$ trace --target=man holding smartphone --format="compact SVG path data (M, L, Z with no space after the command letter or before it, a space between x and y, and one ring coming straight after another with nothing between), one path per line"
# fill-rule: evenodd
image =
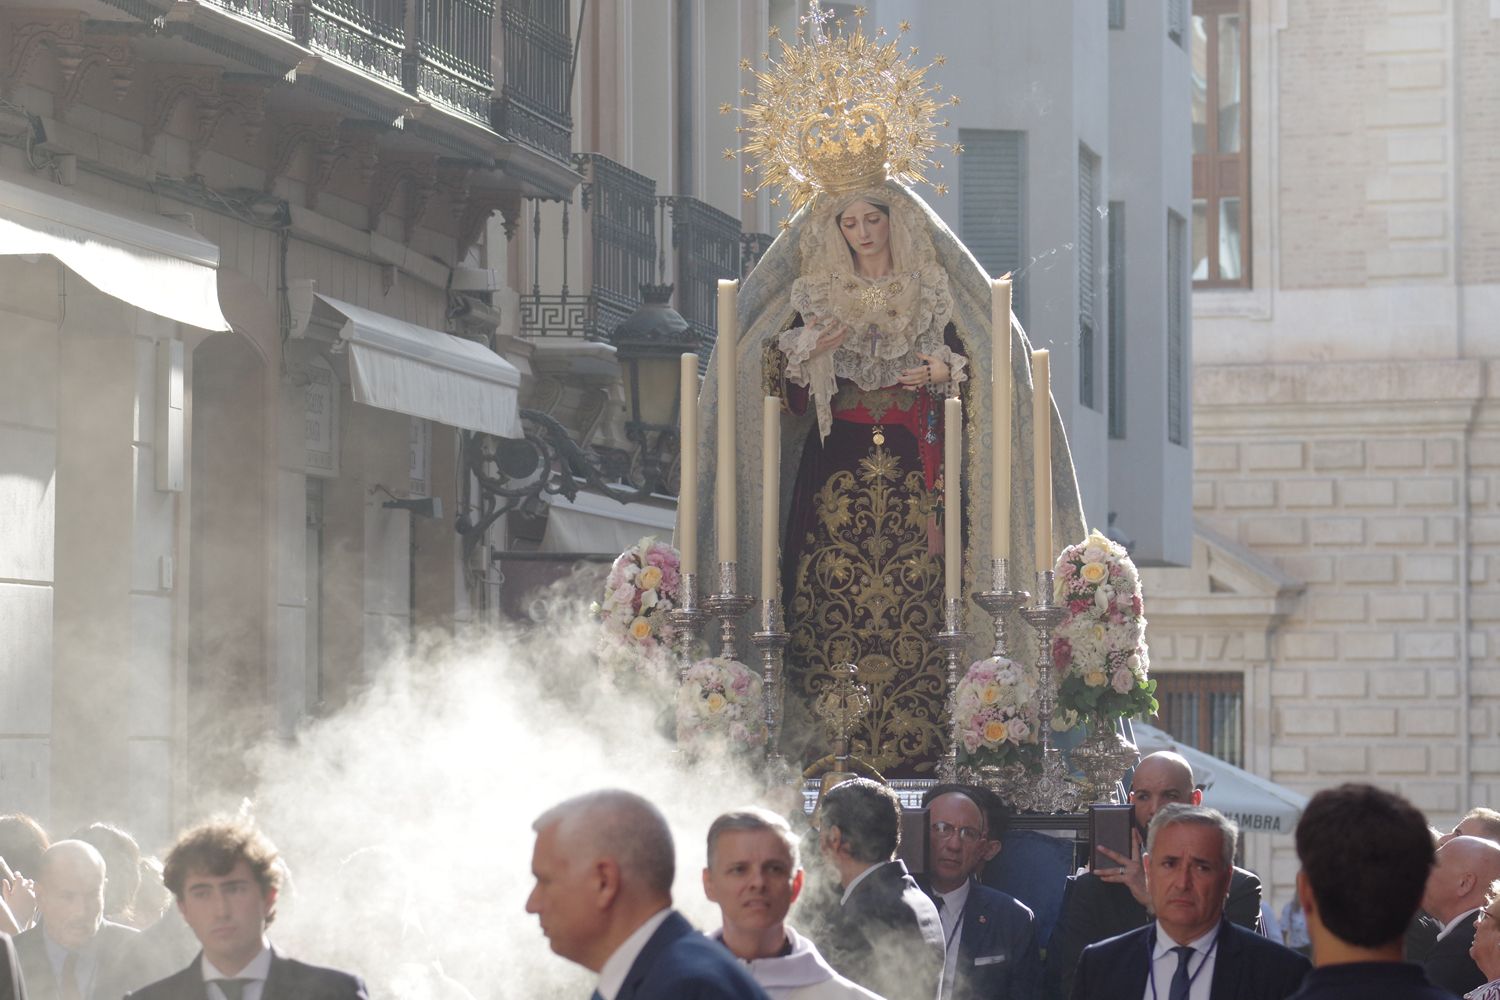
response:
M1146 925L1154 916L1142 860L1145 832L1159 809L1170 804L1201 805L1203 793L1195 787L1191 765L1178 753L1163 750L1143 758L1133 772L1130 796L1132 808L1133 846L1129 857L1101 846L1098 852L1116 862L1118 867L1096 866L1092 871L1069 877L1056 927L1049 942L1043 995L1051 1000L1070 996L1079 955L1086 946ZM1224 914L1231 922L1255 931L1258 926L1261 886L1258 877L1242 868L1233 868Z

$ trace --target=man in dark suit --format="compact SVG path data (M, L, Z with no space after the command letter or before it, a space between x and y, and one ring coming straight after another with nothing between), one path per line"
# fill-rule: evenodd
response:
M1043 995L1050 1000L1071 996L1072 980L1080 953L1086 946L1148 924L1152 915L1141 854L1142 841L1158 809L1174 803L1197 805L1202 802L1202 792L1195 787L1191 765L1179 754L1163 750L1143 758L1133 772L1130 796L1136 845L1129 859L1102 847L1101 852L1117 861L1120 867L1099 869L1068 878L1056 926L1048 943ZM1258 929L1261 891L1260 881L1252 872L1233 868L1225 914L1231 922L1252 930Z
M930 829L927 872L917 880L937 905L943 925L946 953L943 982L944 1000L1033 1000L1040 972L1034 915L1030 909L1006 893L982 884L975 875L1000 851L1004 813L984 790L956 785L938 785L924 795Z
M596 996L606 1000L766 1000L763 990L726 949L699 933L672 908L671 889L676 867L671 831L660 811L640 796L621 790L602 790L565 801L546 812L532 824L537 834L531 866L536 883L526 903L527 912L536 914L554 952L599 974Z
M135 930L103 919L105 862L94 847L77 840L61 840L44 852L35 879L39 923L15 938L16 951L31 1000L116 1000L140 981L135 978L134 940L139 936Z
M1422 966L1403 959L1404 938L1424 892L1435 853L1424 815L1401 797L1369 785L1349 784L1317 793L1306 806L1294 835L1301 868L1297 876L1297 897L1306 919L1315 966L1291 1000L1453 1000L1448 993L1430 984Z
M309 965L287 957L270 945L265 931L274 918L282 871L277 851L270 841L250 824L240 821L213 821L190 830L179 839L165 862L164 879L184 918L203 948L198 959L181 971L129 994L129 1000L368 1000L362 980L342 971Z
M1295 992L1311 966L1305 957L1225 919L1224 906L1228 895L1237 833L1235 825L1214 809L1173 803L1158 811L1148 831L1146 865L1148 890L1156 919L1153 924L1084 948L1071 993L1072 1000L1109 1000L1150 996L1182 1000L1282 1000Z
M4 950L0 957L0 1000L27 1000L27 995L15 947L12 940L8 935L0 934L0 950Z
M1457 836L1437 848L1434 864L1425 884L1421 907L1442 926L1424 962L1428 978L1435 984L1460 996L1488 981L1468 952L1475 936L1475 921L1489 886L1500 874L1500 843L1474 836Z
M900 802L887 786L860 777L837 785L824 794L819 813L820 851L837 872L843 893L827 932L825 957L840 974L889 1000L940 1000L945 948L942 924L934 903L921 890L896 855L900 838Z

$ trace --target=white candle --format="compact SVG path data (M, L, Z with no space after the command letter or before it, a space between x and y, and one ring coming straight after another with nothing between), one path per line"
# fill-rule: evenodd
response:
M1035 568L1038 573L1052 570L1055 556L1052 541L1051 420L1049 353L1047 350L1038 350L1031 353L1033 380L1034 469L1035 521Z
M945 399L944 439L945 449L944 472L944 546L945 598L950 599L961 598L962 565L963 561L961 526L962 452L963 433L961 400L955 396Z
M765 396L763 402L763 453L762 474L763 494L761 536L760 595L763 600L780 597L778 584L779 524L780 421L781 413L779 396Z
M1012 296L1012 284L1008 276L992 282L992 479L991 552L994 559L1008 559L1010 545L1012 401L1012 345L1010 321Z
M680 485L677 512L676 546L680 550L682 571L697 573L697 544L698 518L697 469L698 434L697 415L698 381L698 355L691 353L681 355L680 418Z
M735 446L737 359L737 280L719 280L718 285L718 323L716 346L718 385L716 505L717 558L720 563L737 560L736 485L736 453Z

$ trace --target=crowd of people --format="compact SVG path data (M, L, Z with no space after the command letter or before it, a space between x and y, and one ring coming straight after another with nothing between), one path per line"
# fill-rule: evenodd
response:
M621 789L595 792L555 805L536 820L528 912L536 915L553 952L597 974L596 1000L763 998L779 1000L1054 1000L1251 1000L1377 998L1500 1000L1500 812L1478 807L1444 834L1404 799L1369 785L1346 785L1316 794L1298 823L1296 896L1276 933L1262 923L1261 881L1235 864L1239 834L1231 820L1204 804L1185 759L1161 752L1140 762L1129 781L1135 844L1129 855L1099 848L1110 864L1066 876L1052 922L993 883L1009 814L991 791L941 784L925 793L922 813L905 812L888 786L858 777L828 788L805 832L775 812L751 805L722 814L707 828L702 888L721 916L719 929L702 934L672 906L677 853L666 817L644 797ZM14 814L0 820L0 1000L358 1000L369 995L360 974L305 964L269 944L286 868L272 843L247 820L214 820L183 833L162 863L143 855L130 835L100 823L53 843L34 820ZM441 1000L471 995L436 978L406 995ZM903 820L916 815L925 848L902 845Z

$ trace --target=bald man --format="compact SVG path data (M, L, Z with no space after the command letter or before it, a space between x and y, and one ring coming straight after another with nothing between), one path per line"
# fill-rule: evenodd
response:
M1145 756L1133 771L1130 795L1135 846L1128 858L1101 847L1100 852L1113 859L1117 865L1069 877L1056 927L1048 944L1043 996L1057 998L1070 996L1080 953L1089 945L1146 926L1154 917L1141 858L1145 834L1158 810L1168 804L1202 805L1202 792L1195 787L1191 765L1179 754L1165 750ZM1258 929L1261 888L1257 875L1236 867L1232 872L1224 915L1232 922L1252 930Z
M1428 977L1434 984L1460 996L1485 983L1487 978L1479 969L1469 952L1474 939L1476 918L1491 882L1500 877L1500 843L1477 837L1458 835L1437 848L1435 863L1428 877L1422 900L1422 908L1443 926L1424 964Z
M670 829L660 811L640 796L621 790L603 790L565 801L540 816L532 826L537 835L531 867L536 883L526 903L527 912L536 914L554 952L598 974L596 997L611 1000L766 1000L766 994L728 951L696 931L672 906L671 889L675 871L675 854Z
M34 880L39 924L16 937L15 942L29 1000L118 1000L130 989L139 985L135 946L136 930L104 920L105 861L91 845L78 840L64 840L52 845L43 855Z

